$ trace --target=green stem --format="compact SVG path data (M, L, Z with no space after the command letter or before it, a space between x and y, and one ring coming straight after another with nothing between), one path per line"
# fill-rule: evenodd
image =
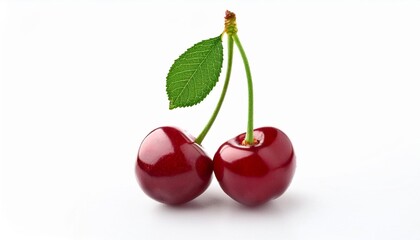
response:
M203 140L209 131L215 120L219 112L225 97L228 87L231 73L233 56L233 41L232 36L228 35L227 34L228 40L228 59L226 75L224 85L218 102L211 117L206 125L195 141L197 144L201 144Z
M253 89L252 78L249 63L244 50L240 41L237 34L233 34L232 37L234 41L240 52L244 65L246 73L248 86L248 122L245 140L244 144L247 145L253 145L254 143L253 128Z

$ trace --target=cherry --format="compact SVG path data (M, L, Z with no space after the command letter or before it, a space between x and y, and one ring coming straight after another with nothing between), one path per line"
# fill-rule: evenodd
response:
M210 184L213 168L212 161L199 144L195 143L193 137L174 127L166 127L158 128L149 133L142 142L139 149L135 169L138 182L143 191L152 198L165 204L176 205L185 203L195 198L204 192Z
M229 140L220 146L214 157L214 173L223 191L236 201L245 205L254 206L262 204L281 195L285 192L292 180L295 170L296 162L293 147L288 137L281 130L271 127L262 127L254 130L254 145L244 144L245 137L245 133L241 134L234 138Z

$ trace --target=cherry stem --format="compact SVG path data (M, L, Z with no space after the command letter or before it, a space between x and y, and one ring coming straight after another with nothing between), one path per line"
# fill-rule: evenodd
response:
M252 77L248 60L246 54L237 34L238 28L237 30L236 17L234 13L227 10L225 17L225 31L233 40L235 44L240 52L244 65L246 73L248 86L248 121L246 135L244 141L241 143L244 145L252 145L256 142L254 138L253 131L253 90Z
M237 47L240 52L244 65L246 73L248 86L248 121L246 134L245 139L243 144L246 145L253 145L255 141L254 142L253 129L253 88L252 77L248 60L245 52L239 39L237 34L236 33L231 35Z
M195 141L197 144L201 144L207 134L212 126L219 112L225 97L228 87L230 79L231 72L233 59L233 43L234 43L233 39L231 35L227 34L228 40L228 59L227 68L224 85L218 102L211 117L206 125Z

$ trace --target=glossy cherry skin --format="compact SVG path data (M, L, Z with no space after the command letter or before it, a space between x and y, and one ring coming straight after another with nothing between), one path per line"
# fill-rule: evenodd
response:
M296 158L292 144L288 137L280 130L272 127L262 127L254 130L254 138L257 142L251 146L242 144L246 134L239 135L221 145L214 156L214 173L223 191L239 203L250 206L255 206L260 205L283 194L290 184L294 174L296 165Z
M154 130L145 137L141 144L138 152L135 170L138 182L140 186L147 195L156 200L165 204L176 205L185 203L195 198L204 192L210 184L213 170L213 166L212 161L204 151L201 146L195 143L193 138L177 128L171 127L161 127Z

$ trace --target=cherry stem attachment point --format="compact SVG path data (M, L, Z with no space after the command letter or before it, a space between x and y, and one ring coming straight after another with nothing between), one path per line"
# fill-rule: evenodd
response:
M228 87L230 79L232 66L233 58L233 44L234 42L232 38L229 34L227 34L228 40L228 59L227 68L224 85L218 102L211 117L206 125L202 131L198 136L194 142L201 145L202 142L212 126L219 112L225 97ZM223 35L222 33L221 38Z

